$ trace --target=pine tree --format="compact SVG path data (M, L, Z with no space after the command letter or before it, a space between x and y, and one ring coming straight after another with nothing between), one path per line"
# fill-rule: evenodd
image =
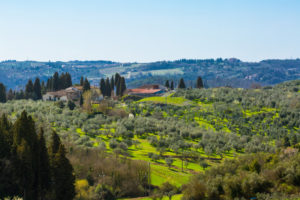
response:
M0 103L5 103L6 101L6 86L5 88L4 84L0 83Z
M81 76L80 81L80 86L83 86L84 82L84 80L83 76Z
M41 94L45 94L47 90L46 85L45 87L45 83L46 82L42 81L41 88Z
M113 94L114 96L114 90L115 86L114 82L115 82L114 80L114 76L112 76L110 82L111 80L110 85L110 87Z
M172 80L171 83L170 89L173 90L174 90L174 82Z
M55 72L52 79L52 90L55 91L59 90L59 86L60 82L59 84L60 80L59 82L59 76L58 72Z
M67 72L65 76L66 76L66 88L73 86L72 85L72 80L71 75Z
M65 149L63 145L62 145L58 136L54 131L52 135L51 143L48 150L50 159L50 163L51 169L50 167L52 177L51 184L52 182L51 187L52 188L51 195L52 199L58 199L71 200L74 198L75 194L75 189L74 185L75 181L75 178L73 174L73 168L69 161L66 157L65 153Z
M40 79L38 78L36 78L33 86L34 90L34 98L35 100L42 99L41 87L40 83Z
M184 81L184 80L182 77L179 82L178 88L182 89L186 88Z
M105 88L106 96L110 97L111 95L111 90L109 78L107 78L105 84Z
M5 199L5 197L10 196L16 196L21 194L20 190L17 183L17 177L16 173L15 168L12 164L12 151L11 142L12 140L10 132L10 128L11 126L7 119L5 115L2 115L2 117L0 117L0 199Z
M86 77L83 85L83 92L90 90L90 84L87 78Z
M197 79L197 83L196 87L200 89L204 87L203 81L201 77L199 76Z
M50 165L48 153L44 136L44 132L42 128L41 128L39 133L38 136L38 170L36 171L37 175L37 179L38 199L45 199L46 195L50 188L51 179L50 170Z
M13 143L12 147L17 159L15 164L20 183L20 187L22 188L23 192L23 200L33 200L37 199L37 184L36 186L37 178L36 174L38 163L38 153L37 136L35 130L35 126L34 122L30 116L27 116L27 114L24 110L19 118L18 118L13 127Z
M119 73L116 73L115 76L115 86L118 86L120 81L121 77Z
M105 96L106 96L106 87L105 80L102 78L101 77L100 84L100 90L102 95Z
M119 82L119 93L118 91L119 95L119 96L123 96L124 92L125 92L126 88L125 78L123 77L122 76Z
M34 87L32 81L33 80L29 80L26 86L25 91L25 95L26 99L33 99L34 97Z
M1 115L3 116L0 118L1 122L0 120L0 159L2 159L10 155L11 147L10 148L11 143L9 138L7 138L11 135L8 132L7 128L4 126L7 126L3 123L6 123L7 119L5 115Z
M170 88L169 80L166 80L165 85L166 88Z

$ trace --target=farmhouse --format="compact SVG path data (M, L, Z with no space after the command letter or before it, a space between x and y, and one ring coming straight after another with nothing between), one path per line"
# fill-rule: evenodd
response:
M138 96L144 97L157 96L164 94L166 92L166 88L164 86L158 85L145 85L138 88L132 89L128 89L125 94Z
M82 91L75 87L70 87L64 90L61 90L53 92L48 92L44 95L43 96L43 100L46 101L66 101L70 100L75 101L79 99L82 92Z

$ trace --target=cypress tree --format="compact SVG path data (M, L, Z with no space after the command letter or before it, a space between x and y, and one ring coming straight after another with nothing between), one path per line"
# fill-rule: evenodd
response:
M45 199L46 195L50 188L51 178L50 171L50 167L49 158L46 146L46 144L44 136L44 132L42 128L41 128L39 133L38 136L38 162L37 179L38 199Z
M63 73L59 75L58 84L58 90L62 90L61 89L65 88L65 73Z
M90 84L87 78L86 77L83 85L83 90L84 92L90 90Z
M27 116L27 114L24 110L19 118L18 118L13 127L13 144L12 146L16 155L17 159L15 163L16 169L19 179L20 186L23 191L22 195L24 200L33 200L37 199L37 177L36 175L38 163L38 154L37 135L36 135L34 122L30 116Z
M66 76L66 88L73 86L72 85L72 80L71 76L67 71Z
M2 117L0 117L0 199L5 199L5 197L12 196L16 196L21 195L20 188L17 183L18 183L18 177L14 166L12 163L12 147L11 145L12 139L10 130L11 126L7 119L5 115L2 115Z
M53 91L53 87L51 86L53 86L52 81L52 77L48 79L46 85L47 91Z
M203 81L201 77L199 76L197 79L197 83L196 87L200 89L204 87Z
M166 88L170 88L169 80L166 80L165 85Z
M81 76L80 81L80 86L83 86L84 82L84 80L83 76Z
M172 80L171 83L170 89L173 90L174 90L174 82Z
M52 90L55 91L59 90L59 86L60 82L59 84L60 80L59 82L59 76L58 72L55 72L52 79Z
M34 90L34 98L35 100L42 99L41 87L40 83L40 79L38 78L36 78L34 84L33 88Z
M182 77L179 82L178 88L182 89L186 88L184 81L184 80Z
M41 88L41 93L44 94L46 93L47 89L45 85L45 83L46 82L42 81Z
M115 76L115 86L118 86L120 81L121 77L119 73L116 73Z
M119 96L123 96L124 92L125 92L126 88L125 78L123 77L122 76L119 82Z
M105 86L106 96L110 97L111 95L111 90L109 78L107 78L105 84Z
M34 95L34 87L32 81L33 80L29 80L26 86L25 91L25 96L27 99L31 98L29 99L33 99Z
M102 78L101 77L100 84L100 90L102 95L105 96L106 96L106 87L105 80Z
M114 94L114 88L115 86L114 81L115 83L114 78L114 76L112 76L110 82L111 80L110 85L111 90Z
M58 199L71 200L74 198L75 194L75 189L74 185L75 181L75 178L73 174L73 168L68 159L66 158L65 153L65 149L63 145L61 143L59 138L57 134L53 131L49 148L50 165L51 175L52 180L51 181L52 185L51 186L52 190L51 191L51 195L52 199Z
M0 83L0 103L5 103L6 101L6 86L5 88L4 84Z

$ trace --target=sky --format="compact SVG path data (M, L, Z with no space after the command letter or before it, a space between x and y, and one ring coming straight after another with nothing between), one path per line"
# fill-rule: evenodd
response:
M78 60L109 60L121 62L148 62L162 60L219 58L238 58L245 61L257 61L265 59L288 59L300 57L300 0L294 0L145 0L25 0L0 0L0 60L18 60L59 61Z

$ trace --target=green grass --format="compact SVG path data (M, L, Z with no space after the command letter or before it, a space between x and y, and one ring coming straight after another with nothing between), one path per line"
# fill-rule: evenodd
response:
M182 97L173 97L169 96L167 97L148 97L140 100L137 102L148 102L161 103L165 104L180 105L185 105L190 103L190 101Z
M187 172L181 172L181 170L172 168L169 169L167 166L160 165L156 165L152 164L151 167L151 183L154 185L159 186L165 182L169 182L179 187L183 184L187 183L189 179L192 174L191 174Z

